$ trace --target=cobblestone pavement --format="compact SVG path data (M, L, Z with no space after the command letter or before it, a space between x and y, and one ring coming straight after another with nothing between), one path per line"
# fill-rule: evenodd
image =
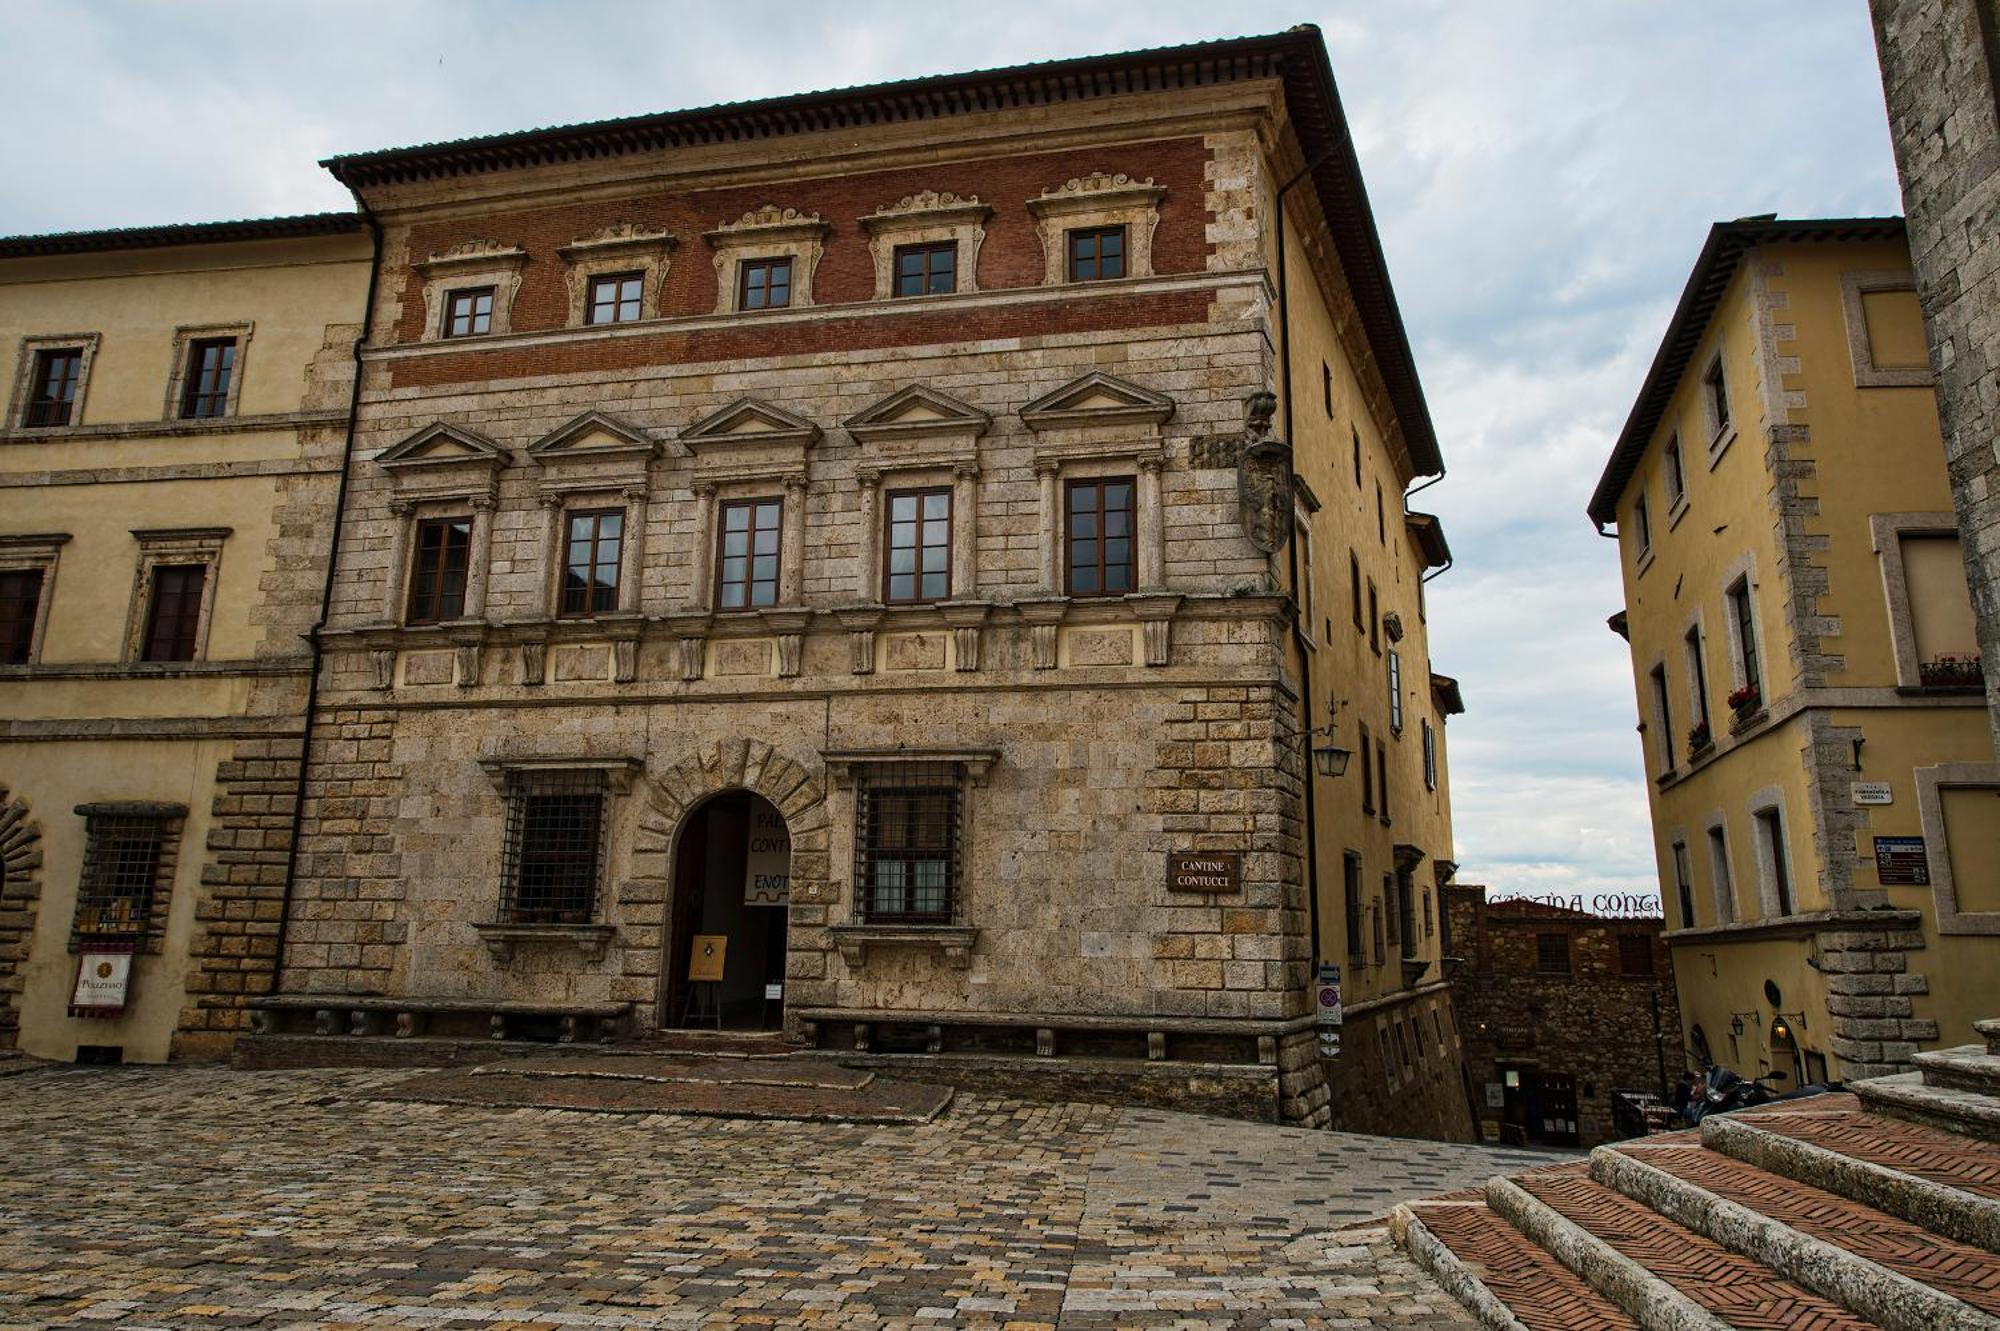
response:
M1522 1153L1314 1133L1142 1110L1029 1104L964 1096L929 1124L867 1127L391 1103L371 1098L408 1072L245 1072L195 1066L164 1069L51 1068L0 1080L0 1327L482 1328L487 1331L652 1327L1469 1327L1447 1297L1391 1249L1381 1227L1345 1228L1409 1197L1519 1166Z

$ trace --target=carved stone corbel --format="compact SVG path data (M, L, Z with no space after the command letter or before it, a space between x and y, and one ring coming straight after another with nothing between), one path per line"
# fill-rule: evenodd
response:
M538 686L544 683L546 675L546 660L547 644L542 639L524 640L519 645L522 684L528 686Z
M476 642L458 644L455 648L456 666L455 685L462 688L476 687L480 681L481 657L481 645Z
M1033 669L1044 670L1056 668L1058 660L1058 643L1059 627L1068 607L1067 597L1017 602L1017 607L1023 623L1028 627Z
M1129 602L1141 624L1146 666L1165 666L1170 662L1172 620L1182 598L1178 595L1132 598Z
M875 671L877 631L882 615L881 610L871 607L837 611L836 615L849 633L850 661L851 673L859 675L871 674Z
M953 634L954 662L955 670L963 672L977 671L980 667L980 652L983 626L988 618L989 607L983 603L959 605L945 604L939 608Z
M388 690L393 688L396 656L394 648L377 648L370 651L369 656L373 676L372 687L378 690Z
M611 643L614 681L620 683L630 683L636 679L638 646L636 639L620 638Z

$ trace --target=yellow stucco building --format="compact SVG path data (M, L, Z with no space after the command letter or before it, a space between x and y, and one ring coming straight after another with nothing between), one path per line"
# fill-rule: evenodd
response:
M268 989L278 945L312 659L308 636L320 613L371 246L358 215L338 215L0 239L0 371L9 377L0 440L0 948L0 1045L55 1059L157 1061L174 1052L221 1052L240 1023L243 996Z
M1903 223L1899 218L1783 221L1764 216L1714 226L1588 509L1601 530L1615 522L1627 603L1611 624L1630 641L1659 870L1689 1050L1748 1072L1853 1079L1905 1070L1920 1047L1963 1043L2000 993L2000 777L1985 733L1978 652Z

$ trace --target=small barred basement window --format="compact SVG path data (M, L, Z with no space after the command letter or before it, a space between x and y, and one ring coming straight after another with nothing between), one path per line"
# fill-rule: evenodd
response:
M1566 975L1571 973L1570 937L1565 934L1538 934L1537 939L1537 971L1543 974Z
M870 922L946 923L953 920L958 902L962 816L961 776L958 764L949 761L885 764L867 772L857 786L856 880L860 910Z
M1623 934L1618 937L1621 975L1632 978L1647 978L1654 974L1654 952L1651 937L1643 934Z
M509 783L505 849L502 868L501 922L511 924L576 924L592 922L596 910L599 869L604 856L606 779L602 770L513 772Z
M180 806L84 805L77 810L85 816L85 849L72 932L72 950L153 950L165 923L175 859L176 835L185 812Z

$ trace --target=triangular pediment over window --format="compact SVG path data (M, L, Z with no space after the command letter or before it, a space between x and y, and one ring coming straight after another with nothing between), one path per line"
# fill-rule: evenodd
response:
M658 442L644 431L605 413L592 410L578 416L528 446L529 458L544 465L618 459L650 458L658 452Z
M990 415L950 395L921 384L914 384L883 398L844 422L847 429L857 440L910 435L981 435L991 423Z
M382 452L376 459L377 464L392 471L443 468L499 469L511 460L510 452L490 439L466 427L440 422L422 428Z
M678 435L681 442L697 452L713 446L790 444L804 446L818 440L821 430L814 422L768 402L745 396L688 427Z
M1137 423L1162 424L1172 416L1176 407L1172 399L1104 372L1092 372L1068 383L1022 408L1019 414L1030 429L1039 430Z

